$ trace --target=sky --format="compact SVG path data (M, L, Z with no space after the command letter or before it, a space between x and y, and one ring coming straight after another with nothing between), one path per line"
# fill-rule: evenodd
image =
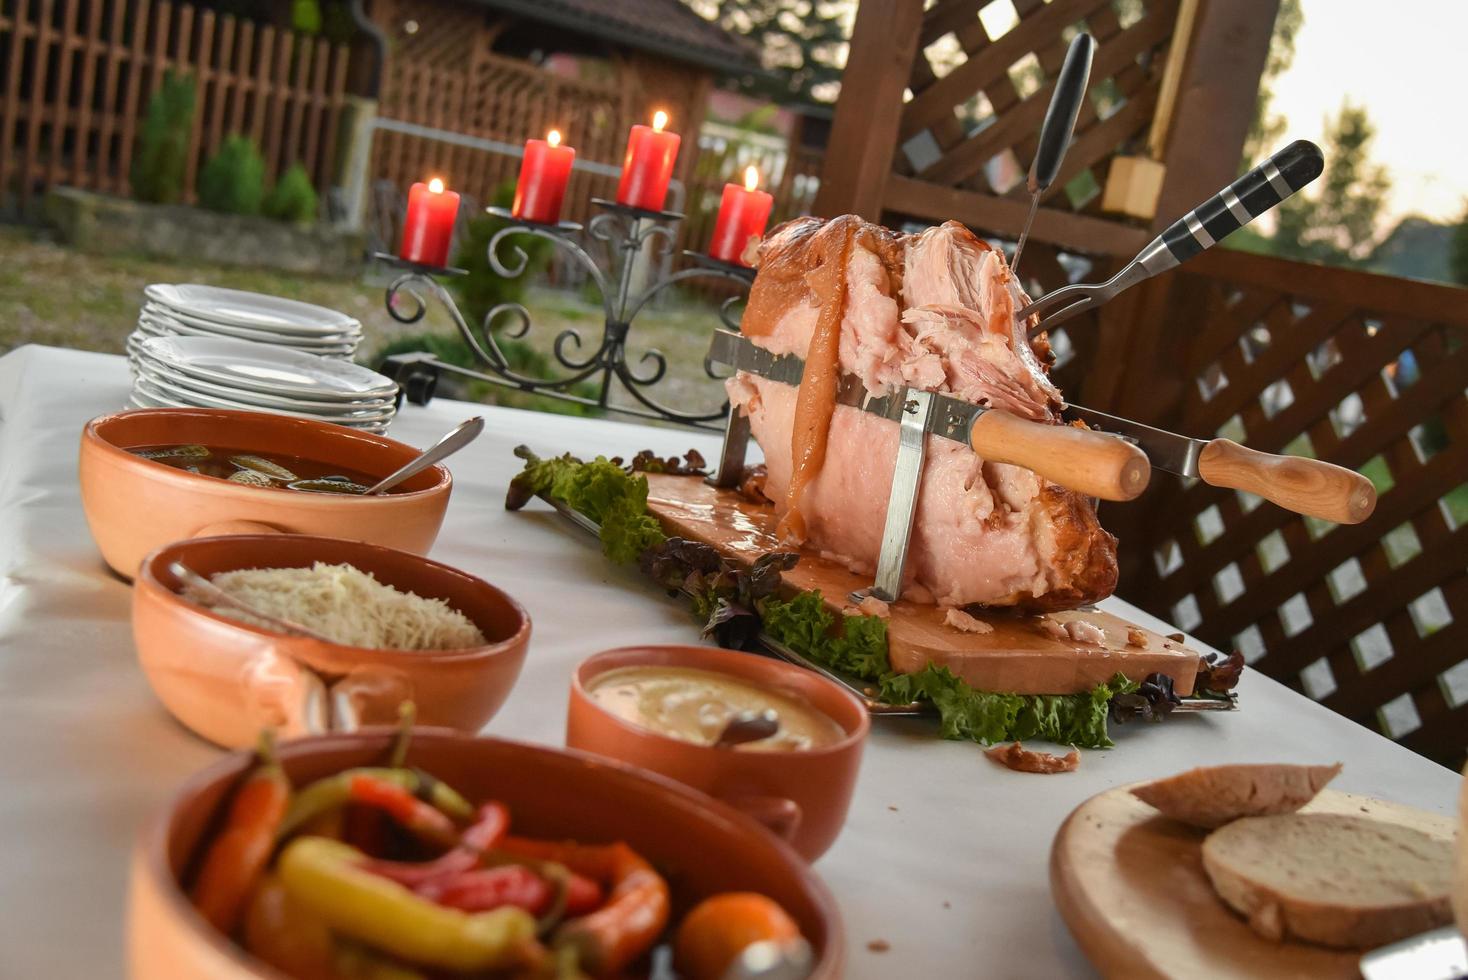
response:
M1324 119L1335 114L1345 97L1366 107L1378 130L1370 158L1388 168L1393 185L1383 222L1389 228L1405 215L1419 214L1437 221L1457 221L1468 202L1468 111L1463 94L1468 87L1468 0L1302 0L1304 22L1297 36L1294 63L1274 84L1274 109L1289 121L1286 139L1303 138L1322 141Z

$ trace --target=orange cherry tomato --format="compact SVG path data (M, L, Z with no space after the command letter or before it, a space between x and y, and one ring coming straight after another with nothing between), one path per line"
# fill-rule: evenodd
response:
M760 894L748 892L731 892L713 896L700 903L684 917L676 935L675 962L681 974L693 980L717 980L724 975L737 956L747 947L761 941L789 941L800 935L797 925L778 903Z

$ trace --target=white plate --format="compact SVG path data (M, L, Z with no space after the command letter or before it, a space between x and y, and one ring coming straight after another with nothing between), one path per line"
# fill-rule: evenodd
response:
M156 374L149 375L145 365L140 365L140 379L134 384L145 384L150 393L201 407L238 408L293 415L343 423L379 423L391 418L396 410L385 405L372 410L355 410L348 413L323 413L302 405L278 406L259 405L231 394L227 396L217 396L169 381Z
M183 337L156 337L143 340L139 353L188 375L238 388L242 387L275 395L302 396L318 400L357 401L378 398L395 399L398 388L391 379L351 362L329 359L276 346L225 338Z
M201 326L202 321L188 322L152 307L145 307L139 318L139 325L152 336L211 336L247 340L315 353L328 354L353 353L361 339L325 337L316 339L220 325Z
M218 335L240 336L249 339L277 339L293 345L312 344L355 344L364 337L360 324L354 321L352 326L338 332L328 334L312 333L308 334L268 325L258 325L248 327L214 321L192 315L148 300L141 308L142 315L165 323L191 327L196 330Z
M357 325L355 319L340 312L305 302L263 294L196 284L153 284L144 288L145 296L152 301L190 315L237 326L283 329L310 334L340 333Z
M391 412L382 418L353 419L317 416L309 413L247 405L176 390L159 388L144 377L140 377L134 382L132 398L144 407L209 408L235 409L328 422L346 427L376 432L383 431L392 418Z
M167 389L182 389L250 405L294 410L329 417L390 413L396 409L392 402L383 400L356 402L327 402L290 398L234 388L181 374L156 361L140 359L137 365L138 372L156 387Z

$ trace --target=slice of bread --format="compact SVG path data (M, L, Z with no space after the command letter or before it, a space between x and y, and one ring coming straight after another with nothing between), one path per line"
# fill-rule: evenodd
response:
M1245 764L1195 768L1171 777L1134 787L1132 794L1170 818L1207 829L1217 828L1230 821L1244 817L1274 815L1294 812L1314 798L1341 770L1341 764L1329 766L1311 766L1272 764Z
M1203 864L1215 890L1225 903L1244 916L1255 931L1269 939L1297 939L1330 947L1370 949L1453 921L1449 893L1452 884L1453 844L1408 827L1366 817L1331 813L1307 813L1238 819L1208 835L1202 846Z

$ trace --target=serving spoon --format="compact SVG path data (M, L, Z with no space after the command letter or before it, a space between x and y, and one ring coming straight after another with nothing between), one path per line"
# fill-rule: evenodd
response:
M483 431L484 421L482 417L474 417L462 423L408 463L371 487L363 491L361 495L372 495L381 494L463 448L473 441Z
M738 745L771 737L779 731L780 725L778 713L772 709L761 711L750 710L741 712L732 717L713 744L713 748L731 748Z

